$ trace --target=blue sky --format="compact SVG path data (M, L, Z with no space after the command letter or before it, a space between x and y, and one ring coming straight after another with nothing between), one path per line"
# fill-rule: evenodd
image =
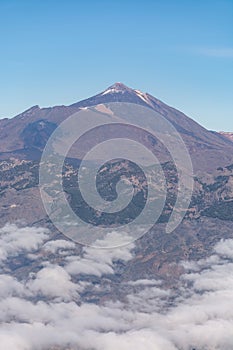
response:
M233 29L233 0L182 0L139 1L125 0L112 1L100 0L85 1L73 0L62 1L46 0L0 0L0 30L1 36L0 55L1 59L0 72L0 118L13 116L37 103L42 107L63 104L70 104L99 92L115 82L120 81L129 86L148 92L167 103L179 109L209 129L233 131Z

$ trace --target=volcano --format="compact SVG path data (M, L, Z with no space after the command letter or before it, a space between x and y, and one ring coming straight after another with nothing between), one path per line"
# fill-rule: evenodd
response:
M11 119L4 119L0 120L0 135L1 139L0 148L0 159L7 159L10 157L15 157L20 159L35 160L39 159L46 143L51 134L61 122L71 115L85 108L95 106L99 104L107 105L112 102L121 103L132 103L144 106L158 112L172 124L183 139L188 149L191 156L195 173L204 172L211 172L220 166L223 167L233 163L233 144L231 139L220 133L209 131L181 112L171 107L149 94L130 88L123 84L118 82L105 89L104 91L89 98L75 103L69 106L58 106L46 108L41 108L37 105L30 108L24 112ZM164 155L164 162L166 159L166 155Z

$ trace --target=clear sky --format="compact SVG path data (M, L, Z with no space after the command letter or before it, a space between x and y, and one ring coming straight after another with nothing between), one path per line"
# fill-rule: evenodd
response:
M37 103L41 107L72 103L96 94L115 82L120 81L129 86L149 93L182 111L209 129L233 131L233 0L146 0L142 1L132 0L84 0L0 0L0 31L1 35L0 48L0 118L11 117Z

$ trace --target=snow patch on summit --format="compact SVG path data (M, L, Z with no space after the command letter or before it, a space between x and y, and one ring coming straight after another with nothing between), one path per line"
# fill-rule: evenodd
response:
M152 105L151 102L146 93L144 93L139 90L134 90L137 96L142 99L145 103Z
M106 90L100 95L105 95L111 93L124 93L124 91L122 90L117 89L113 88L110 88Z
M115 84L106 89L103 93L100 94L103 96L108 94L119 93L124 94L125 92L129 92L129 93L138 97L144 102L149 105L152 106L153 106L150 99L147 94L139 90L136 90L129 88L123 84L121 83L115 83Z

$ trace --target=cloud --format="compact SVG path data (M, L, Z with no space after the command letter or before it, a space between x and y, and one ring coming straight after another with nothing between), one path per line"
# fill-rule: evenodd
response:
M233 48L229 47L217 48L199 47L201 48L193 48L191 51L194 53L199 54L205 56L213 57L226 58L233 58Z
M161 283L161 281L152 279L141 279L133 281L128 281L127 284L131 286L151 286L160 285Z
M45 240L48 240L49 238L48 230L41 228L37 228L33 227L31 228L27 227L19 228L15 225L9 224L0 229L0 263L5 260L9 257L13 257L19 255L20 253L33 252L37 250Z
M216 253L222 257L229 258L229 259L233 259L233 240L222 240L218 243L217 243L214 249Z
M124 282L123 286L125 293L123 300L107 299L98 304L83 302L78 294L82 291L90 293L91 275L100 280L106 274L115 274L115 261L130 261L133 257L134 244L114 250L104 249L82 248L78 256L72 244L63 245L64 256L59 254L51 257L51 262L45 253L58 252L62 244L58 241L48 241L48 233L38 229L10 227L8 226L1 231L1 239L3 244L2 265L19 253L32 253L40 256L36 262L36 271L27 270L23 264L19 269L22 273L14 273L8 267L0 276L0 350L41 350L53 348L58 349L91 350L113 350L117 349L154 350L228 350L232 348L233 330L233 310L231 306L233 298L233 240L223 240L216 244L212 255L205 259L181 263L185 271L181 277L176 289L165 288L160 281L146 279ZM81 278L86 273L90 284L85 284ZM12 242L11 250L7 243ZM22 241L17 235L22 234Z
M77 299L78 295L77 291L81 289L79 285L72 282L71 277L65 270L65 269L60 266L49 265L49 266L43 268L36 274L30 275L31 279L29 281L26 286L34 294L41 294L50 298L57 298L60 300L72 300L72 298Z
M59 253L60 254L68 254L69 252L69 250L71 250L75 249L76 245L74 242L69 241L61 239L57 240L55 240L46 242L43 246L43 248L44 250L53 254Z
M13 277L8 275L3 274L1 275L0 276L0 298L5 298L11 296L18 295L23 296L26 294L25 291L24 287L17 279Z
M121 334L116 333L112 332L105 334L99 335L98 333L96 336L96 350L117 350L119 349L124 350L128 350L132 349L137 350L146 350L151 349L156 350L160 350L164 349L169 350L178 350L172 343L172 342L162 336L158 333L154 331L141 329L137 331L129 331L125 333Z
M122 260L123 261L127 261L131 260L133 256L131 251L134 247L134 243L132 243L120 248L110 249L100 249L96 248L88 247L83 248L83 252L82 257L70 256L66 258L67 262L65 269L72 275L82 274L93 275L100 277L104 274L114 274L114 261ZM113 231L106 236L105 241L101 240L101 244L105 244L106 242L110 242L116 240L127 240L127 236L124 237L123 235Z

